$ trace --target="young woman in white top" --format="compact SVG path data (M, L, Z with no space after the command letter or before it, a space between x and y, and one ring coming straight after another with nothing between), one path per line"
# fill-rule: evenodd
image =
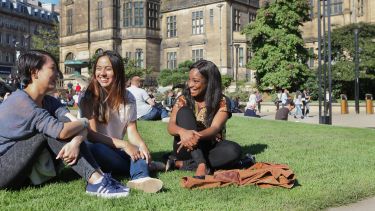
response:
M136 105L135 100L131 93L126 91L124 68L123 62L120 55L112 51L106 51L98 55L94 64L93 75L91 80L79 104L81 112L81 115L89 119L89 127L88 139L91 143L89 147L95 158L98 163L105 172L110 172L123 175L130 175L131 179L127 185L131 188L139 189L145 192L158 192L162 187L162 181L154 178L149 177L149 165L151 161L150 151L138 132L136 122ZM126 141L122 140L127 132L128 140Z

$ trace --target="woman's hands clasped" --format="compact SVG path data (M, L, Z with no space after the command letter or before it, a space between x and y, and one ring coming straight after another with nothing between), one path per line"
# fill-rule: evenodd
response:
M195 148L198 143L201 136L202 135L198 132L194 130L182 130L179 135L180 135L180 139L181 141L177 143L179 146L178 150L177 148L177 154L182 148L186 148L188 151L192 151Z

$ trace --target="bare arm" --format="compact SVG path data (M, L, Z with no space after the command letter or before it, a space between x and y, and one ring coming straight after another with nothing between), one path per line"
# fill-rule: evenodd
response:
M155 105L155 101L151 98L148 98L146 101L149 105L154 106Z
M61 139L66 139L70 138L85 129L85 124L81 121L73 121L75 122L70 122L64 123L64 127L63 128L60 132L58 138Z

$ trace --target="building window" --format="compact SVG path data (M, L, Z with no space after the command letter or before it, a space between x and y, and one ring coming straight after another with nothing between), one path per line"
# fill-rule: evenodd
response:
M124 19L123 24L124 27L128 27L132 26L132 3L130 2L126 2L128 3L124 3L123 11L123 15Z
M342 9L343 4L343 0L331 0L330 9L331 7L331 15L341 15L343 11L343 7ZM326 5L326 9L325 12L327 16L328 12L327 1L324 1L324 5Z
M98 29L102 29L103 27L103 1L98 1L97 4L97 23Z
M143 2L134 2L134 26L142 26L144 25L144 21L143 6Z
M233 31L240 31L240 11L236 9L234 9L233 18Z
M167 55L167 68L170 69L176 69L177 67L177 53L175 52L168 52Z
M6 43L9 45L11 45L11 35L10 34L6 34Z
M256 18L256 14L252 13L249 13L249 23L253 22L253 20L254 22Z
M363 16L364 14L364 0L358 0L358 16Z
M5 55L5 62L10 62L10 54L7 52Z
M159 7L157 4L148 2L148 19L147 26L150 28L157 29L158 27L158 23Z
M201 34L204 33L204 26L203 15L203 11L199 11L195 12L192 12L192 33L193 35L197 34Z
M66 74L70 74L74 72L74 68L70 67L69 68L66 64L65 66L65 70L64 73ZM65 59L65 61L72 60L74 59L74 57L73 53L68 53Z
M131 52L126 52L125 55L126 58L131 59Z
M143 68L144 67L143 63L144 61L144 57L143 50L141 49L136 49L135 56L136 63L137 67Z
M195 62L200 60L203 59L203 49L195 49L193 50L192 51L192 61Z
M314 16L314 0L310 0L310 19L312 20Z
M212 9L210 9L210 25L212 26L213 25L214 17L214 10Z
M72 9L68 9L67 12L67 35L71 35L73 32L73 13Z
M239 58L238 56L239 62L239 67L244 67L245 63L244 65L244 50L241 46L238 50L239 50L238 54L239 52Z
M168 38L172 37L176 37L177 36L176 23L176 16L170 16L168 17L167 18L167 36Z

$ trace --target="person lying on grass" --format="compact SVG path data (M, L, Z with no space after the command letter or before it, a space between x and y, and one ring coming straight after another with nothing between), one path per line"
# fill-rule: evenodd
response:
M98 55L94 64L93 75L91 80L79 104L80 110L82 116L88 118L90 127L89 132L89 141L88 145L99 165L105 172L110 172L123 175L130 175L131 179L128 183L128 187L138 189L145 192L154 193L161 189L163 184L161 180L149 177L149 164L151 164L151 158L150 151L138 132L136 122L137 118L135 98L130 92L126 90L124 68L123 62L120 55L112 51L106 51ZM127 132L129 141L122 140Z
M174 137L173 150L172 154L167 161L166 170L174 168L188 170L195 170L195 177L202 178L209 173L209 169L225 169L236 168L241 155L241 147L236 143L231 141L225 140L225 126L226 122L231 116L227 98L222 94L221 75L216 65L210 61L200 60L195 63L190 67L189 78L185 89L183 95L178 98L172 110L168 127L168 132Z
M114 179L108 174L104 174L98 166L83 141L85 140L87 132L88 120L86 119L64 123L58 120L68 119L76 120L62 104L55 98L46 94L55 89L57 78L61 73L58 69L58 64L51 54L47 52L39 50L33 50L26 53L19 57L18 68L22 81L25 85L25 90L18 90L11 94L5 102L0 105L0 189L9 189L20 188L27 180L30 174L32 168L37 162L42 151L45 149L52 152L56 158L62 160L69 165L82 177L87 180L86 193L104 197L126 197L129 193L129 189Z

